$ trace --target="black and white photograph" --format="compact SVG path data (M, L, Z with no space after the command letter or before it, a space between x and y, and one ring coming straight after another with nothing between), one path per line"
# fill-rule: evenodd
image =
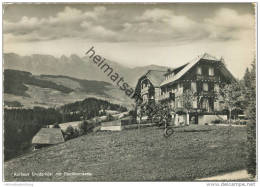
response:
M258 4L253 2L212 3L208 2L163 2L77 2L47 2L35 3L2 2L2 160L3 182L26 182L30 184L34 182L193 182L204 183L208 186L213 182L242 182L243 186L254 186L258 180L257 159L257 10Z

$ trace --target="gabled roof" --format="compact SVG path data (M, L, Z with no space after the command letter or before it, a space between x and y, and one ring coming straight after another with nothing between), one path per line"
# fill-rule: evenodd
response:
M188 66L188 63L185 64L180 66L176 68L174 68L169 71L168 71L164 74L165 76L170 74L174 72L175 74L182 70L187 64Z
M33 137L32 142L32 144L56 144L64 142L63 133L62 135L61 129L57 128L43 128Z
M148 70L148 72L143 76L145 76L150 80L154 87L159 87L162 82L164 79L164 75L166 72L167 71L152 70Z
M159 85L162 86L172 82L177 81L179 79L186 73L195 65L202 59L207 60L219 62L221 62L221 60L207 53L203 53L205 54L200 55L193 59L189 62L188 62L186 66L174 76L168 79L169 80L165 80ZM235 79L231 73L224 67L220 68L225 72L227 76L228 76L232 79L235 80Z
M65 132L68 127L70 126L75 129L79 129L80 127L80 123L81 125L82 121L72 121L74 122L70 122L62 123L58 125L63 132Z

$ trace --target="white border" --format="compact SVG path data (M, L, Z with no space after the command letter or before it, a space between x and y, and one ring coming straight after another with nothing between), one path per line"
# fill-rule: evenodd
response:
M169 187L182 186L191 186L195 187L208 186L222 186L223 182L3 182L3 172L0 173L2 181L0 185L9 186L36 186L38 187L55 186L71 187L72 185L83 186L94 186L94 187L98 186L103 185L107 187L112 187L133 186L147 186L151 187L161 185ZM97 1L89 0L90 1L79 0L74 2L65 0L59 1L48 0L44 1L30 0L32 1L3 0L2 3L87 3L91 2L118 3L136 3L134 2L145 3L163 3L161 2L172 3L174 2L179 3L243 3L256 2L256 18L257 36L259 34L258 25L259 22L257 10L258 6L258 1L241 0L233 1L235 0L227 1L196 1L192 0L188 1L185 0L167 1L137 1L132 0L128 1L120 1L116 0L112 1L102 0L95 0ZM0 107L3 112L3 97L2 90L3 84L1 81L0 94L1 94L0 101L2 104ZM247 185L247 182L227 182L231 185L228 186L237 185L235 186L243 185ZM3 156L2 158L3 152L3 141L2 142L1 147L2 153L0 157L2 161L1 164L2 171L3 171ZM259 38L257 37L257 41L256 46L257 51L256 58L256 62L258 62L258 46ZM258 73L257 74L257 98L259 97L258 86L259 88ZM0 135L3 140L2 134L3 134L3 125L0 131ZM2 13L1 16L1 22L0 27L2 31ZM0 47L3 52L2 44L2 36L1 41ZM259 112L257 109L257 123L258 121ZM259 149L259 144L257 144L257 154ZM0 75L1 80L3 80L2 73ZM259 71L259 67L257 64L257 72ZM0 66L1 72L3 71L2 66ZM3 53L1 55L1 60L3 57ZM0 120L3 121L2 115ZM259 162L259 155L257 155L258 159ZM3 10L1 3L1 10ZM257 106L259 104L257 100ZM257 133L259 130L257 127ZM257 139L258 141L258 136ZM255 182L258 183L260 182Z

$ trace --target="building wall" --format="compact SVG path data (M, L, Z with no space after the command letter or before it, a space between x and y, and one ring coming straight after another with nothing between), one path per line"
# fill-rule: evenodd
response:
M210 63L204 63L199 62L199 63L187 72L177 84L176 90L171 88L173 85L167 87L165 84L164 88L167 92L171 91L169 92L175 93L175 108L182 108L182 103L181 98L183 94L186 89L191 89L191 90L200 94L200 99L198 103L198 100L193 102L193 108L196 109L207 109L207 112L211 112L221 110L221 108L219 105L218 101L214 101L214 91L219 89L219 82L216 81L219 80L220 74L215 65L209 62Z
M155 88L155 97L154 95L155 102L158 102L159 100L160 92L160 88Z
M105 127L101 126L100 130L103 131L121 131L122 129L122 127L120 126L103 126Z
M198 122L199 124L212 123L212 121L217 120L227 120L227 115L200 115L198 118Z
M103 122L102 121L101 126L100 130L104 130L105 132L105 130L112 131L121 131L122 127L121 129L121 120L113 120L115 121Z
M200 96L197 100L193 102L193 109L204 109L206 107L208 112L220 111L224 109L219 102L214 99L215 95L214 94L215 91L219 90L219 83L227 83L230 81L225 79L220 71L215 64L210 61L200 60L195 66L185 73L183 77L177 81L159 88L154 88L154 98L156 102L160 102L169 104L172 108L182 108L182 95L186 89L190 89L200 94ZM169 93L174 93L174 99L169 99ZM168 79L174 76L172 75L168 74ZM201 110L199 111L205 111Z

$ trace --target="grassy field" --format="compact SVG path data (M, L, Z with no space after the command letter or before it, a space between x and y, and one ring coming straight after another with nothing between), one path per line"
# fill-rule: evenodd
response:
M120 132L99 132L83 136L49 148L42 149L4 163L4 171L5 181L191 181L197 178L212 176L217 174L245 168L246 154L246 127L232 127L230 139L227 132L229 127L205 126L198 125L182 128L178 128L174 134L168 138L163 138L163 130L156 127L148 127L139 129L127 130ZM53 176L32 176L32 172L38 173L43 172L50 172ZM29 176L17 176L21 173L29 173ZM74 175L68 174L73 172L78 173ZM85 176L78 174L85 173Z

